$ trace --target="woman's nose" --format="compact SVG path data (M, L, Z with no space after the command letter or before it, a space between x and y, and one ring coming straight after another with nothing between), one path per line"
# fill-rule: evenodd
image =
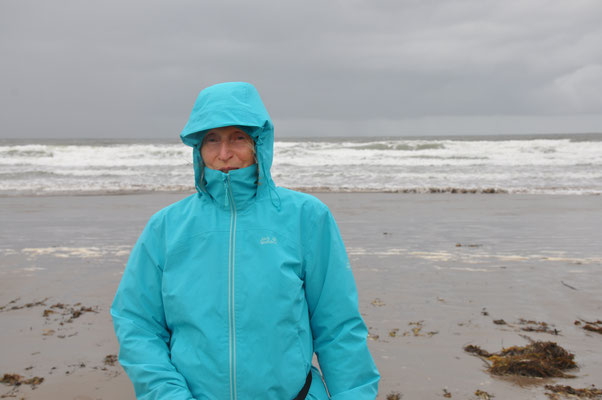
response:
M220 146L219 152L219 156L221 160L226 160L232 157L232 151L230 143L227 141L223 141Z

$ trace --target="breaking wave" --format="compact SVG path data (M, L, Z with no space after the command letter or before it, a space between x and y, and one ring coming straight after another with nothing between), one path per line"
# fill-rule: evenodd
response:
M468 194L473 193L502 194L530 193L557 194L602 194L602 136L572 138L567 136L550 138L533 137L525 139L491 137L448 139L347 139L285 140L275 142L272 176L279 186L311 191L430 193ZM178 143L148 142L144 143L82 142L13 143L0 141L0 195L92 194L185 191L194 191L191 148Z

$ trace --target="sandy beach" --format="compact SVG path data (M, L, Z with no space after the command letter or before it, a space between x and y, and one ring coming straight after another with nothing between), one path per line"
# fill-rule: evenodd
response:
M499 399L547 399L545 384L563 384L578 388L602 386L602 334L588 331L574 321L602 321L602 202L600 196L450 194L318 193L318 197L332 209L344 238L359 289L360 309L370 330L369 345L382 376L379 399L395 398L412 399L478 399L475 390L485 391ZM21 386L0 385L0 396L21 399L134 399L134 393L128 378L113 357L119 352L108 310L131 248L150 215L187 194L142 194L113 196L0 197L0 374L19 374L25 379L44 378ZM555 342L574 354L578 368L570 371L576 378L521 379L496 377L487 372L485 362L462 349L471 343L493 353L510 346L529 344L529 339ZM525 327L541 326L544 321L549 328L547 332L524 331Z

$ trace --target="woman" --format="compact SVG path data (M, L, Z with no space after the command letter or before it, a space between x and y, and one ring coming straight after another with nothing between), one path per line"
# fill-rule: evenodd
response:
M196 193L160 211L151 218L132 251L111 310L117 336L120 343L120 361L133 383L138 399L329 399L320 372L310 364L315 351L331 399L372 399L376 398L379 376L366 344L367 330L358 311L356 287L338 228L327 207L314 197L275 186L270 174L273 150L273 125L256 89L248 83L222 83L203 90L196 101L189 121L180 136L184 143L193 147Z

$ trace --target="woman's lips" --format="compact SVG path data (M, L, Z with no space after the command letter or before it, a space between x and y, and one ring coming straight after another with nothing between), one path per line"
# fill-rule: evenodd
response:
M234 167L228 167L226 168L220 168L220 171L224 173L228 173L229 172L232 170L235 170L240 168Z

